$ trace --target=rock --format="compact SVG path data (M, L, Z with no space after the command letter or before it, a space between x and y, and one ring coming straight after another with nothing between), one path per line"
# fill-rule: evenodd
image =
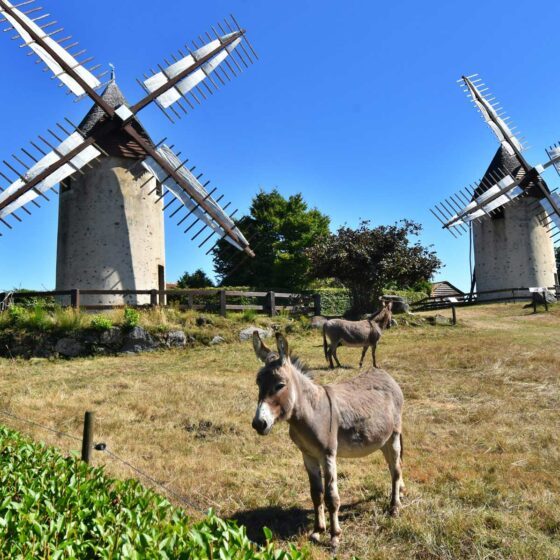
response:
M211 345L215 345L220 344L225 342L225 340L222 336L216 335L218 336L214 336L212 340L211 340L209 344Z
M555 295L551 292L547 290L546 292L542 293L540 292L536 293L532 293L533 302L535 302L540 305L544 305L546 301L547 304L554 303L557 301Z
M84 347L82 343L75 339L67 337L59 339L54 349L57 353L65 357L70 357L68 358L76 357L80 355L84 352Z
M312 317L310 324L311 324L311 328L322 329L322 328L324 324L327 320L326 318L322 316L317 315Z
M118 347L122 344L123 340L123 333L120 327L112 327L109 329L101 332L99 336L99 342L100 344L112 347Z
M383 295L380 299L385 302L392 302L392 313L396 314L405 313L409 313L409 305L406 301L404 297L396 295Z
M141 327L137 326L134 327L124 335L124 343L121 349L122 353L131 352L140 352L154 349L157 345L152 336Z
M213 321L210 319L202 316L198 316L196 320L196 325L200 327L208 325L213 325Z
M239 341L246 341L252 338L254 330L258 332L261 338L268 338L272 336L272 329L264 329L254 326L249 326L239 332Z
M166 339L167 346L172 347L182 347L186 346L187 342L187 338L185 334L182 330L177 330L173 331L168 331Z
M447 326L452 324L452 320L449 318L439 314L434 315L436 316L431 316L426 318L429 323L433 325L443 325Z

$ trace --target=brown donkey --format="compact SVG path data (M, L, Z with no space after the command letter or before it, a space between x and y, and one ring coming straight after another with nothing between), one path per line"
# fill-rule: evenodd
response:
M359 367L362 367L363 361L368 348L371 347L373 366L377 368L375 353L377 344L382 335L382 330L390 327L392 316L392 302L387 303L383 302L383 307L379 312L366 320L356 321L352 321L340 319L333 319L326 321L323 325L323 345L326 360L329 362L331 368L334 368L333 360L333 356L338 367L342 367L336 353L339 345L363 348L360 360Z
M276 334L278 353L266 348L256 331L252 336L255 353L265 364L257 374L258 404L252 425L260 435L267 435L277 420L287 420L290 437L302 452L304 464L308 474L315 513L315 523L310 538L317 542L326 528L323 501L325 501L330 515L331 547L337 548L341 531L338 520L338 513L340 501L337 486L337 457L363 457L380 448L388 464L392 480L390 514L397 515L400 505L400 494L404 487L402 476L402 458L403 452L401 422L403 395L399 386L389 374L379 369L371 369L350 380L331 385L318 385L307 376L298 360L292 361L288 353L288 343L282 335Z

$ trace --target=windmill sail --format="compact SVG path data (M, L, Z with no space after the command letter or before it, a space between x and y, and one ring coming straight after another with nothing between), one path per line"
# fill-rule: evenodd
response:
M233 53L237 52L240 57L238 49L244 38L244 31L240 30L220 36L164 68L159 72L144 80L142 84L149 96L157 92L156 101L161 108L166 109L178 102L200 84L208 85L207 83L213 84L212 74L216 73L220 66L225 73L224 62L229 66L228 58L232 58ZM134 111L140 109L135 106ZM246 65L245 59L241 60ZM239 63L235 63L239 68ZM230 65L230 70L234 72Z
M38 161L21 177L8 186L0 195L0 218L5 218L26 204L32 201L75 173L102 154L95 146L86 142L80 133L74 132L50 152ZM75 151L79 152L63 164L63 157Z
M100 80L88 70L73 56L55 40L50 36L54 33L48 33L25 14L12 5L8 0L0 0L0 13L11 25L29 48L41 59L57 78L77 96L81 96L86 92L83 86L72 76L67 72L71 71L91 88L96 88L101 85Z
M141 164L155 176L162 185L166 188L187 208L200 220L219 236L224 238L232 245L239 250L248 252L249 243L231 219L218 203L214 201L204 187L192 173L182 165L176 154L167 145L163 145L156 151L164 160L170 164L182 180L180 184L164 170L160 163L150 156Z
M474 82L480 82L480 80L471 81L472 76L470 77L463 76L461 80L466 88L467 95L473 102L490 128L496 136L503 147L507 150L510 155L518 154L522 152L524 148L505 121L497 112L498 103L492 103L493 100L488 93L483 92L481 89L484 84Z

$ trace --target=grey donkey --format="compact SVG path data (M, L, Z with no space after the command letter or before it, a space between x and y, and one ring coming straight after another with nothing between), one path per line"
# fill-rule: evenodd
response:
M392 316L392 302L384 303L382 308L379 312L368 319L357 321L352 321L341 319L330 319L323 324L323 344L325 357L331 368L334 368L333 357L338 367L342 367L337 356L337 349L339 345L355 347L359 347L363 348L360 360L359 367L362 367L364 358L368 348L371 347L373 366L377 368L375 353L377 344L382 336L382 331L390 327Z
M330 517L330 544L336 550L341 532L338 516L340 502L337 485L337 457L363 457L380 448L388 464L392 482L390 514L397 515L401 504L400 496L404 486L402 475L403 444L402 439L402 418L403 395L399 386L387 372L379 369L371 369L350 380L328 385L319 385L307 377L299 361L291 359L288 353L288 341L280 334L276 334L278 351L274 352L267 348L255 330L253 337L253 344L257 357L265 363L257 375L258 403L252 426L261 435L268 435L277 420L286 420L289 425L289 436L302 452L304 464L308 474L315 513L315 523L310 538L317 543L326 528L324 509L325 501Z

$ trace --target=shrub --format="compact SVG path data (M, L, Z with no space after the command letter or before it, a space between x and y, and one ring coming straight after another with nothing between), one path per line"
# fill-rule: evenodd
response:
M173 507L166 499L147 489L135 480L119 481L108 477L102 467L92 468L74 457L66 458L53 448L31 442L17 433L0 426L0 455L2 462L0 473L0 558L174 558L268 560L295 560L307 558L308 554L291 547L286 551L274 550L269 529L264 531L268 544L262 548L249 540L244 527L238 527L235 522L221 520L211 512L200 523L192 524L184 511Z
M71 308L56 308L54 312L54 323L59 330L63 332L69 332L78 330L84 326L85 321L85 317L79 310Z
M12 324L21 324L24 320L27 314L26 310L23 306L17 305L11 305L7 311L8 316Z
M52 326L52 322L48 313L44 306L40 304L34 306L32 310L28 314L26 321L26 325L29 329L34 330L43 331L47 330Z
M112 321L109 317L102 315L97 315L91 319L91 327L96 330L101 331L109 330L113 325Z
M123 327L131 329L139 325L140 321L140 314L137 310L130 308L125 308L124 312Z
M247 322L253 322L255 318L257 315L257 311L253 309L246 309L248 310L244 310L241 316L242 321Z

